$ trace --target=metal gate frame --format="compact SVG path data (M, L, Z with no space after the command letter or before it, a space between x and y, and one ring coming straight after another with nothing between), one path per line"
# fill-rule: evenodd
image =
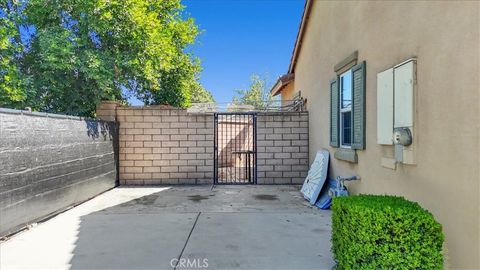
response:
M214 175L214 184L231 185L257 184L257 117L256 113L252 112L223 112L221 113L214 113ZM252 177L249 182L235 182L223 181L219 181L219 154L218 143L219 139L219 135L218 124L219 116L233 116L231 117L240 116L252 116L253 135L252 150L246 153L246 160L252 159L253 167L249 169L248 175ZM248 160L248 164L251 164Z

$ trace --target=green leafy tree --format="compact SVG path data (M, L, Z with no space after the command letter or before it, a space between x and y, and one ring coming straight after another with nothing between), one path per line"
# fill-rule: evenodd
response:
M203 88L200 84L195 82L192 86L191 90L191 102L194 103L214 103L215 101L212 94L208 91Z
M199 31L192 18L185 18L180 0L27 0L17 11L17 23L34 29L34 33L28 38L28 43L18 64L28 84L29 94L25 95L25 103L37 110L87 116L93 116L95 109L95 105L102 100L124 99L126 93L136 96L147 104L166 104L182 107L189 106L191 94L198 86L198 75L201 70L199 60L186 51L187 47L194 43Z
M271 95L269 90L267 87L266 78L260 76L256 74L253 74L250 79L250 84L248 89L241 89L235 90L237 95L233 98L233 104L238 105L250 105L258 109L263 109L268 107L274 103L274 99Z
M11 107L17 107L22 105L22 103L26 98L24 83L18 64L18 55L21 51L20 34L17 27L14 22L16 21L16 12L13 12L18 8L18 4L8 2L4 0L0 0L3 7L0 14L0 106Z
M162 82L161 91L151 92L145 93L142 98L145 104L172 104L164 101L173 101L177 104L187 104L186 107L192 103L207 102L214 102L213 97L210 92L204 89L198 81L199 79L198 75L201 70L199 60L194 58L194 65L189 65L190 58L186 55L180 55L180 59L178 59L176 67L169 72L166 72L161 75L160 81Z

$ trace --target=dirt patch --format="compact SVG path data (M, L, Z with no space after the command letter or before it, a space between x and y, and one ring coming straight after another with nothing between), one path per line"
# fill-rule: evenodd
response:
M153 205L159 196L160 195L155 194L151 194L151 195L144 196L127 202L119 205L121 207L125 207L137 205L139 204L144 205Z
M269 201L278 200L278 199L277 195L261 194L256 194L258 195L254 195L254 197L256 200L260 200Z
M189 197L188 195L188 199L191 201L196 202L201 202L203 200L208 200L209 198L209 196L195 195L190 195Z

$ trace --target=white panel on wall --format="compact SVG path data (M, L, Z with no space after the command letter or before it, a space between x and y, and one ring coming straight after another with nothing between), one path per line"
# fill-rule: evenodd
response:
M409 61L398 66L394 67L394 127L413 127L414 111L414 84L415 61Z
M384 145L390 145L394 144L392 139L393 135L394 103L393 72L393 68L387 70L377 74L377 143Z

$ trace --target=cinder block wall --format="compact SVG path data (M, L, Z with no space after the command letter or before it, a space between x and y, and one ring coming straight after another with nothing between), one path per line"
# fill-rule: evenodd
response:
M193 184L212 183L213 175L213 115L188 114L186 110L165 106L137 107L120 107L116 108L119 125L120 157L120 183L137 185L160 184Z
M213 184L214 119L212 114L192 114L183 109L166 106L150 106L140 107L114 106L111 102L104 105L98 105L97 116L101 118L104 114L108 119L112 119L112 110L116 111L115 117L119 124L119 162L120 184L137 185L162 184ZM308 156L308 112L259 113L257 115L257 184L298 184L303 182L308 170L309 163Z
M257 115L257 182L260 184L303 184L309 168L308 125L308 112L289 112L267 113L258 112Z
M117 132L114 122L99 121L62 115L39 113L6 109L0 109L0 236L14 232L29 223L35 222L64 209L93 197L115 186L117 177L116 162L116 154Z

